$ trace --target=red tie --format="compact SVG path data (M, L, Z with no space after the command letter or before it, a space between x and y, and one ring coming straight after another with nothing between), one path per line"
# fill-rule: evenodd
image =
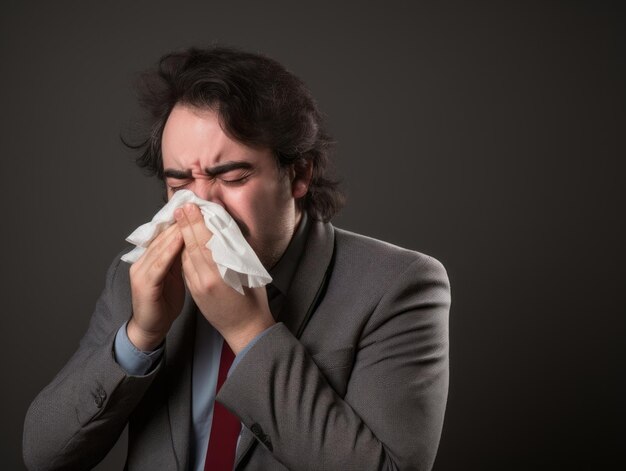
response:
M237 440L241 425L239 419L215 400L210 436L204 468L205 471L232 471L234 463ZM226 378L235 356L225 340L223 344L220 361L216 391L216 396L219 391Z

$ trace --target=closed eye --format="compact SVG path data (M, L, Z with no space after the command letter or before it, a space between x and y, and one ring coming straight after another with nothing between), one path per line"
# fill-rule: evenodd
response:
M236 186L245 184L248 181L252 174L252 172L248 172L236 176L232 175L230 176L224 175L211 177L210 179L214 181L219 180L223 184L227 186ZM189 180L182 183L173 185L168 184L167 187L173 192L183 189L189 186L193 180Z
M251 172L249 172L239 176L229 177L223 176L219 177L219 179L223 184L230 185L241 185L245 183L249 178L251 176Z
M173 192L183 189L189 185L190 183L191 182L187 182L176 185L167 185L168 188Z

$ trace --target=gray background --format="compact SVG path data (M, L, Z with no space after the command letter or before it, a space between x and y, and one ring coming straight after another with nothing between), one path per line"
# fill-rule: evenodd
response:
M453 289L451 320L451 385L446 422L435 470L625 469L624 358L624 172L626 108L626 18L619 2L426 2L342 3L250 1L210 2L2 2L0 23L1 77L0 176L2 184L1 332L2 414L0 464L3 469L21 469L21 424L28 404L75 350L103 283L105 270L130 231L150 218L160 205L159 187L136 169L118 137L138 117L132 84L137 73L174 48L218 42L263 52L277 59L307 82L328 118L329 128L337 140L336 166L349 196L347 207L335 221L336 225L434 255L447 266ZM121 469L123 449L118 449L99 469Z

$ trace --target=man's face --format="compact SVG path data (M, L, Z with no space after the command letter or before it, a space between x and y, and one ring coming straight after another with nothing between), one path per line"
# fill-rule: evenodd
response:
M251 148L228 137L220 126L217 113L212 110L177 104L173 109L166 123L162 139L163 166L168 199L179 189L188 189L201 198L222 205L236 222L247 240L265 267L269 269L278 261L289 243L300 216L295 200L306 193L307 183L295 178L292 170L280 172L271 150Z

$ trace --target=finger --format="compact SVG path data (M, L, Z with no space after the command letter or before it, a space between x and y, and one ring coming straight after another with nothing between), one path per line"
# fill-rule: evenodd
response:
M181 248L173 259L169 268L166 272L163 282L165 283L172 282L182 283L184 280L182 269L182 263L181 258L183 245L182 242L182 236L180 236Z
M184 247L181 252L181 266L184 280L187 286L191 288L192 286L195 288L199 282L195 268L189 259L188 250Z
M213 262L210 251L206 249L206 245L212 236L212 234L205 225L204 219L198 207L194 205L188 204L177 213L177 220L184 239L186 249L188 250L192 262L196 265L196 269L202 270L206 268L205 265Z
M183 272L187 285L191 288L199 285L198 272L195 265L190 261L190 252L198 253L199 244L191 227L191 223L183 207L176 209L174 215L184 242L184 246L181 257ZM192 205L184 205L188 207Z
M136 262L131 267L135 273L141 273L149 269L159 257L164 247L167 247L176 237L176 233L181 231L174 225L172 225L159 234L150 244Z
M175 213L176 218L185 242L185 248L183 256L183 269L189 281L197 283L199 287L210 285L214 279L215 265L210 251L206 249L206 245L212 234L206 227L201 213L197 206L193 205L186 205Z
M184 245L182 236L179 230L174 232L174 234L168 244L163 247L159 253L159 255L146 273L147 277L145 278L156 284L160 283L166 277L169 272L180 272L180 267L175 268L174 265L177 261ZM179 260L177 264L181 264Z
M205 224L204 219L198 207L192 204L188 204L178 210L175 214L185 241L186 247L192 252L196 250L200 247L204 247L212 236Z
M183 239L179 229L174 224L171 231L154 246L152 244L148 249L151 253L146 253L147 257L137 270L137 274L153 284L157 284L162 281L174 262L175 259L182 249L183 245Z
M169 244L179 229L173 224L167 228L155 237L135 264L142 265L151 265L163 247Z

